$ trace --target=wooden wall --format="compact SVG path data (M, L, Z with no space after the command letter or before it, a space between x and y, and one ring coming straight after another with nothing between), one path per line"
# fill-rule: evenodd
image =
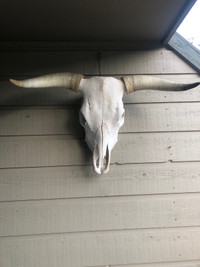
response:
M82 73L86 75L107 75L146 74L169 79L174 81L189 82L199 81L200 75L171 51L164 49L148 51L102 52L100 62L97 52L43 51L3 51L0 60L0 106L0 267L100 267L104 266L115 267L161 267L200 267L200 87L186 92L169 92L143 91L124 97L126 113L124 125L120 132L119 141L112 153L112 165L109 174L100 176L94 173L91 163L91 154L84 141L84 133L78 121L78 111L81 101L80 96L61 88L47 89L24 89L15 87L8 82L8 78L24 78L48 73L68 71Z

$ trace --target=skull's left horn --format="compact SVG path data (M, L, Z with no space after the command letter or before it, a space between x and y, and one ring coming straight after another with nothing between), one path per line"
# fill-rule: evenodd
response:
M127 93L131 93L135 91L142 90L150 89L154 90L173 91L182 91L190 89L200 85L200 82L185 84L173 82L155 77L142 75L134 76L136 75L129 75L131 76L126 76L122 77L122 79L124 82Z
M53 87L65 87L68 89L78 92L80 84L81 81L84 76L80 74L68 73L55 73L57 74L52 74L24 80L20 81L11 79L10 80L13 84L20 87L31 88Z

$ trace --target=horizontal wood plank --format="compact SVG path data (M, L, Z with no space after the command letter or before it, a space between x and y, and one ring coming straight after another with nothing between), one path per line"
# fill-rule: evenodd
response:
M101 60L98 59L98 52L93 51L89 52L85 51L80 52L68 51L34 51L36 52L20 51L12 52L6 51L1 54L0 77L21 76L34 76L48 73L65 72L65 71L70 72L81 73L85 75L107 75L134 74L157 74L168 73L168 74L175 73L196 73L196 71L171 51L163 48L161 49L138 51L131 51L101 52Z
M200 230L197 226L193 228L167 229L119 231L70 234L60 234L35 236L4 238L0 238L0 262L1 266L8 267L18 266L23 267L34 267L38 265L45 267L74 267L128 264L151 263L182 261L199 260L200 242Z
M143 51L121 52L102 52L102 61L101 72L103 75L108 74L108 75L123 74L127 75L128 74L158 74L169 73L167 74L176 73L197 73L190 65L185 62L173 52L169 50L163 49L157 49L153 50Z
M75 165L83 165L91 163L91 154L84 141L83 140L71 139L70 136L58 136L26 137L1 137L0 142L0 168L25 167L52 166ZM170 134L159 135L157 134L129 134L125 135L120 135L119 142L115 147L112 154L112 162L125 163L161 162L165 162L173 158L170 151L172 147L171 143ZM189 147L189 151L193 148L195 154L195 159L200 158L199 152L197 148L200 141L200 134L198 134L198 140L193 141L193 146ZM195 137L197 136L191 136L189 133L190 139L190 144ZM178 134L174 136L178 138ZM175 138L173 142L177 142ZM175 144L177 148L179 144Z
M78 136L84 136L84 130L81 126L79 122L79 108L64 108L44 107L36 107L38 108L30 107L16 107L14 108L10 108L0 109L0 135L43 135L70 134L74 134Z
M151 164L138 164L116 165L112 165L110 171L101 177L93 171L92 166L79 166L59 167L41 168L9 169L0 169L0 201L10 201L36 199L59 199L92 197L105 196L116 196L154 194L186 193L189 192L200 192L200 170L198 162L190 163L172 163Z
M16 108L4 109L0 109L0 135L43 135L70 134L74 134L78 136L84 136L84 130L81 126L79 122L79 108L62 108L40 107L36 108L26 107L14 107Z
M20 51L16 52L5 52L1 54L1 61L0 68L1 72L0 77L11 77L22 76L34 76L43 75L51 73L63 72L80 73L87 75L95 75L99 74L98 70L97 51L89 52L85 51L81 52L65 51L46 51L48 52L40 51L35 52L25 51Z
M64 135L65 136L60 135L56 136L40 136L0 137L0 168L32 167L74 165L80 165L91 164L91 154L86 145L85 141L71 138L70 136ZM120 164L131 163L146 163L174 161L200 161L200 152L199 148L200 144L200 132L184 132L182 133L159 133L123 134L120 135L118 144L114 148L112 154L112 163L116 162Z
M120 265L122 264L118 265L113 265L110 267L200 267L200 260L198 261L194 261L178 262L171 262L165 263L161 262L163 263L143 264L132 264ZM91 266L94 267L106 267L104 266Z
M133 105L135 104L125 105L126 114L124 126L121 131L122 132L158 132L163 131L167 132L180 131L200 131L200 103L173 103L168 104L167 102L162 104L141 104Z
M161 228L172 227L179 227L196 226L200 225L200 216L199 212L200 200L200 194L191 194L193 195L184 194L186 195L152 196L143 196L98 198L82 199L59 200L8 202L0 203L0 236L9 236L41 234L60 233L67 233L91 231L107 231L131 229Z
M20 108L15 107L10 109L0 109L0 135L6 136L19 135L45 135L68 134L74 134L78 136L84 136L84 131L79 122L79 109L44 107L32 108L28 107ZM125 115L125 122L123 126L119 131L123 133L144 132L157 132L163 131L167 132L172 131L200 131L200 103L166 103L164 104L139 104L125 105L126 114Z

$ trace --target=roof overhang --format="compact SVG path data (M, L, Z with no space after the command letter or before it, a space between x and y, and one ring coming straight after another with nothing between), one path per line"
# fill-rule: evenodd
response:
M72 48L81 47L85 46L91 49L98 46L103 48L118 49L147 49L162 46L164 42L170 38L185 16L195 2L195 0L103 0L69 0L36 0L32 1L22 0L16 1L8 0L1 3L0 10L0 21L3 26L0 30L0 38L1 46L11 47L24 44L28 45L32 47L37 43L40 47L50 42L49 47L51 48L57 45L65 47L68 46Z

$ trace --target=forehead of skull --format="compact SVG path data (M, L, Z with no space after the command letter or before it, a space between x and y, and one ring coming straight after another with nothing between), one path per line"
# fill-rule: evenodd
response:
M115 128L124 111L122 99L124 91L124 86L122 81L111 77L92 77L94 78L84 79L84 81L81 85L80 89L83 95L83 103L80 111L84 117L87 122L85 125L86 128L89 127L91 131L95 132L99 126L103 124L109 131Z
M124 91L124 86L122 81L115 78L109 77L93 77L88 79L84 79L81 85L80 91L82 92L83 96L83 107L96 110L98 113L98 110L105 111L112 109L116 107L121 103Z

